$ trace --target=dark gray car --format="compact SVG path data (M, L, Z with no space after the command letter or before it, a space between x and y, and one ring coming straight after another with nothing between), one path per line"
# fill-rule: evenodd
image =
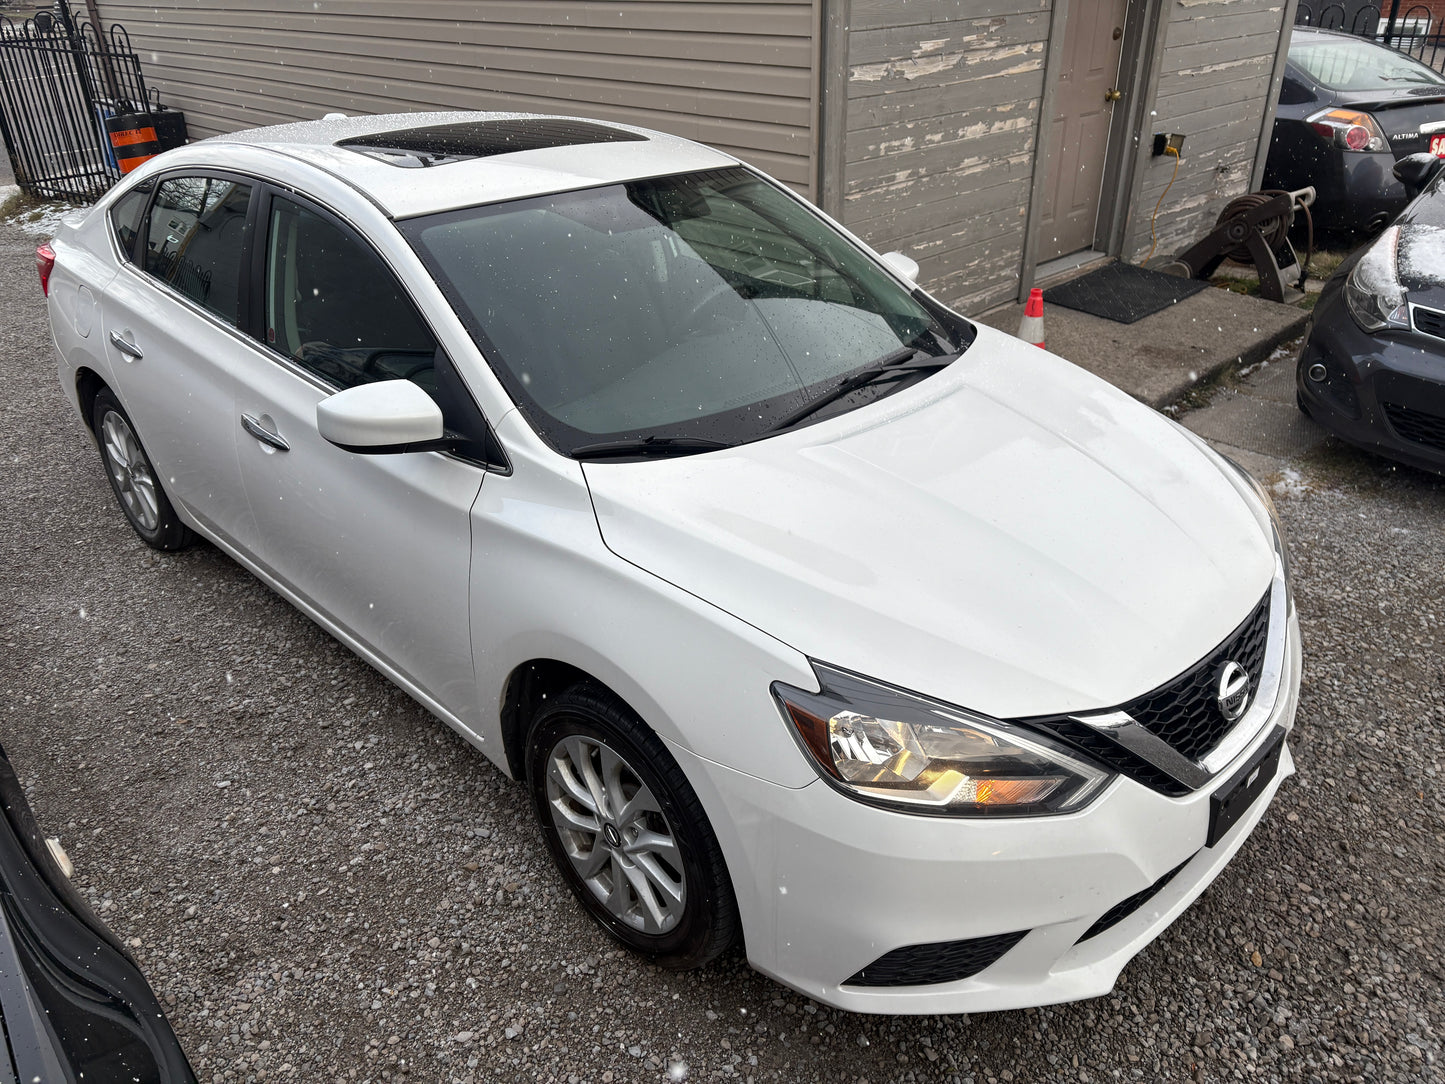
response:
M1305 413L1348 441L1394 459L1445 474L1445 167L1423 155L1398 164L1398 174L1410 181L1432 172L1435 179L1376 240L1357 251L1339 267L1323 289L1297 368L1298 403Z

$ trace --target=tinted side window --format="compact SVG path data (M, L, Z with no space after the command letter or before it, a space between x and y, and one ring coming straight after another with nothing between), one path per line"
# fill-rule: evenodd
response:
M1280 104L1303 104L1314 99L1314 95L1306 87L1295 75L1287 70L1281 86Z
M134 240L138 231L138 221L154 185L148 182L139 186L119 199L108 211L112 229L121 248L129 259L134 259Z
M147 226L143 268L234 326L239 324L239 295L242 272L241 262L248 228L247 215L251 186L226 179L203 177L184 177L167 179L159 185Z
M377 254L353 234L325 216L278 196L273 198L268 228L265 295L267 341L277 350L339 388L384 379L411 379L435 396L437 389L434 365L438 345L395 277Z

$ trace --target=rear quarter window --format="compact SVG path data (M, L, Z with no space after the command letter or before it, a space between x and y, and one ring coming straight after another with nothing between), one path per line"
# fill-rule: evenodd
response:
M108 214L112 231L121 250L127 260L133 260L135 238L138 231L138 224L152 187L150 184L144 184L125 194L110 207Z

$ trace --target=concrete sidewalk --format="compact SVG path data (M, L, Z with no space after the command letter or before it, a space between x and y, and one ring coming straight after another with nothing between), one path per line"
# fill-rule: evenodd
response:
M1220 288L1209 288L1132 324L1123 324L1048 303L1048 288L1044 288L1046 348L1088 370L1157 409L1175 403L1197 385L1233 367L1246 366L1265 359L1280 344L1301 334L1309 319L1306 311L1239 294ZM994 309L978 318L982 322L1011 334L1017 333L1024 306L1017 304Z

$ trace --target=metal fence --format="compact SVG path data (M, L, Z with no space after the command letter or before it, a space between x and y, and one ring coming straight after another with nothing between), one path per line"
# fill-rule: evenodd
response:
M120 177L104 124L108 116L145 111L149 99L138 59L122 26L101 30L89 23L76 23L63 3L55 16L46 11L20 23L0 17L0 130L20 187L34 196L92 201L107 190Z
M1295 24L1335 30L1376 41L1413 57L1438 71L1445 72L1445 19L1437 18L1430 6L1393 0L1380 4L1318 0L1301 0L1297 9Z

